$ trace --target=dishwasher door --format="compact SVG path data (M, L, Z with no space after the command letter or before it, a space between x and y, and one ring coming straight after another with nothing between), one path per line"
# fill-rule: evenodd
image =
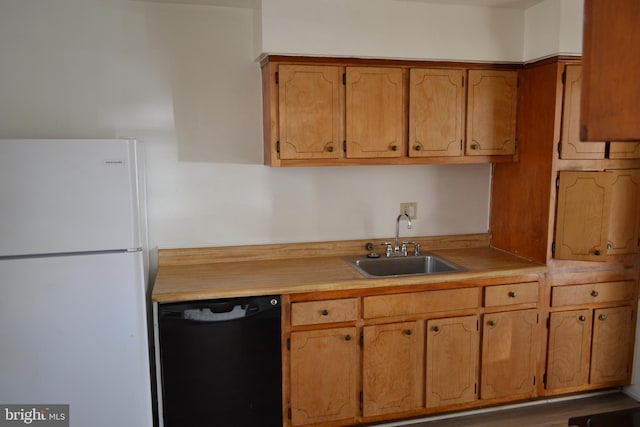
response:
M281 319L280 296L266 296L163 304L159 305L158 314L163 400L164 427L195 427L199 426L234 427L282 427Z

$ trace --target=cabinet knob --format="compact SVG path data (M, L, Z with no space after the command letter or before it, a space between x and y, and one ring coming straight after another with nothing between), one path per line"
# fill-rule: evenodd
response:
M597 297L599 296L599 292L597 290L593 290L590 295L593 297Z
M608 242L607 245L607 249L609 250L613 249L613 244L610 242Z
M415 145L414 148L415 151L421 151L422 149L423 148L419 145Z
M406 329L404 332L405 334L409 336L412 335L412 330L410 329Z
M607 319L607 316L604 314L600 314L598 318L599 320L603 321Z
M435 326L431 329L435 332L439 332L440 330L439 326Z
M346 340L344 341L350 341L352 339L351 335L347 334L349 335L346 335L344 339Z
M390 147L392 151L397 151L398 149L397 145L391 145L391 147Z
M508 294L509 297L514 298L517 296L517 292L515 291L510 291Z
M327 146L326 150L328 151L326 152L331 152L329 153L333 152L334 149L333 146Z
M597 250L594 250L594 254L595 256L599 256L601 255L601 251L599 249L595 249Z
M330 312L326 309L323 309L321 312L321 313L323 316L327 316L329 313Z
M586 321L586 317L583 315L582 315L578 317L578 320L582 322Z
M495 321L494 320L490 320L486 323L488 323L488 325L492 327L496 325Z
M470 147L472 150L476 150L479 149L479 145L476 143L472 143L470 146Z

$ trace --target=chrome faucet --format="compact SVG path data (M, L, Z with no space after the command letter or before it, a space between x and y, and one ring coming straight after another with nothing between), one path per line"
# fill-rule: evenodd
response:
M396 221L395 238L395 244L392 252L396 255L400 255L407 256L407 251L406 244L404 241L401 248L399 245L399 225L400 221L403 216L407 218L407 228L410 229L412 228L412 225L410 217L406 212L399 214Z

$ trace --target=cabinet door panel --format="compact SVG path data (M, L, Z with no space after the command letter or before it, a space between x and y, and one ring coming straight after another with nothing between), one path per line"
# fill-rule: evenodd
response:
M511 155L515 153L517 102L518 85L517 84L518 76L517 71L470 70L468 76L466 151L466 155Z
M357 358L358 352L355 326L323 330L296 332L291 333L290 367L291 421L294 426L330 421L355 419L357 412Z
M464 403L474 401L477 395L478 360L479 344L478 319L476 315L454 318L429 320L427 324L426 365L426 407L431 408L446 405Z
M595 310L594 317L590 380L590 384L611 383L625 384L629 378L631 357L630 348L632 316L632 308L628 306Z
M423 330L419 322L406 322L392 324L368 326L364 327L363 366L363 413L365 417L413 410L417 407L421 397L422 383L421 357L422 339Z
M590 356L592 310L588 309L550 313L549 336L547 366L547 389L552 389L584 385L588 383Z
M605 261L608 231L610 197L611 193L611 173L605 172L586 172L564 171L559 173L559 182L556 229L556 242L555 258L589 261Z
M640 159L640 142L611 142L609 148L609 159Z
M281 65L278 70L279 76L279 117L280 159L339 158L343 140L342 119L342 86L340 68L333 66Z
M403 73L402 69L396 68L346 67L346 125L347 157L358 158L401 157L404 149L404 142Z
M464 107L463 70L433 69L410 69L409 142L409 156L414 157L437 156L460 156L461 152Z
M566 65L564 79L564 96L562 120L561 141L561 150L560 157L564 159L600 159L604 158L605 146L605 142L585 142L580 140L580 109L582 77L582 69L581 65L576 64Z
M536 309L497 313L484 315L481 375L481 397L485 399L519 395L532 395L534 388L535 366L536 359L534 345L536 335L537 317Z
M640 197L640 170L617 170L611 171L612 177L607 252L609 254L629 254L638 252Z

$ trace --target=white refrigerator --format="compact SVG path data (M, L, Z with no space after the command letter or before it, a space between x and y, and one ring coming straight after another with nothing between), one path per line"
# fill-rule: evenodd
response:
M69 424L73 427L147 427L153 425L148 336L147 307L146 216L143 174L139 142L127 139L103 140L0 140L0 405L14 404L27 405L58 404L69 405Z

